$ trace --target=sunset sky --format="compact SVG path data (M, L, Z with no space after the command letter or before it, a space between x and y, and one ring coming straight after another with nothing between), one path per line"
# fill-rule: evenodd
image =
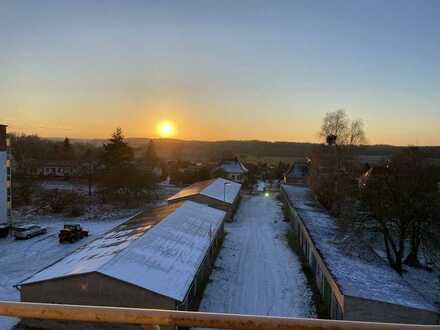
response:
M353 119L363 118L369 142L408 145L440 145L440 1L413 0L409 1L374 0L282 1L208 0L186 1L24 1L0 1L0 122L8 124L10 131L36 133L42 136L107 137L119 125L129 137L153 137L158 135L157 124L165 120L174 124L175 138L208 140L249 139L295 141L316 141L322 118L327 111L345 109Z

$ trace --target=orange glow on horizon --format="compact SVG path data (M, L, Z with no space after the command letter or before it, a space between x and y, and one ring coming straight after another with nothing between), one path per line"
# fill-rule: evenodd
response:
M159 123L157 127L157 131L160 137L165 137L163 138L171 137L175 135L175 126L173 122L166 120L164 120Z

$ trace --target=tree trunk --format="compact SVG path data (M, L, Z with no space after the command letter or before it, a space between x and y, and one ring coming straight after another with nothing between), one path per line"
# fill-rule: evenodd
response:
M418 253L420 245L420 241L421 241L419 233L418 228L414 228L413 231L410 244L410 252L406 258L404 262L404 264L405 264L412 267L416 267L418 268L422 266L418 258Z
M405 259L404 264L409 266L418 268L421 267L421 264L418 258L418 253L411 248L411 250L407 257Z
M391 241L391 239L392 239L387 231L383 231L383 235L386 251L387 258L390 266L397 272L401 275L402 275L403 271L403 249L401 248L397 249ZM399 247L401 245L400 241L399 243Z
M401 252L399 251L400 252L396 254L395 263L393 268L400 274L398 275L402 275L403 271L403 257Z

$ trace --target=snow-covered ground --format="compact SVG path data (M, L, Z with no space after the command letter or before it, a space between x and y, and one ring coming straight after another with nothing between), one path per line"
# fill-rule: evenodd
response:
M94 220L82 220L51 217L40 217L36 222L41 225L47 226L48 233L28 240L20 241L15 240L11 237L0 239L0 300L19 300L19 291L13 286L45 267L64 257L79 247L101 235L112 228L127 220L129 216L136 212L136 210L117 211L112 214L108 213L103 218ZM65 223L79 223L90 232L90 236L83 239L72 244L60 244L58 241L58 233ZM16 319L0 317L0 329L10 329L17 321Z
M267 198L262 195L252 196L245 196L242 200L233 223L226 223L227 234L204 294L199 311L279 316L316 317L315 310L312 301L312 293L307 284L298 258L289 247L286 238L289 226L283 219L281 204L274 194Z
M47 227L47 234L41 235L28 240L17 241L10 237L0 239L0 300L19 300L19 292L14 285L69 254L81 246L93 240L118 225L124 222L129 218L140 211L140 209L118 209L110 206L100 205L91 205L83 216L76 218L71 218L60 215L41 215L33 213L31 208L14 211L12 219L13 223L36 223ZM72 244L58 244L58 233L65 223L78 223L89 230L90 236L82 239ZM154 205L164 204L162 203L179 188L172 186L159 188L157 192L159 200ZM0 317L0 330L10 330L17 321L13 318Z
M429 302L440 309L440 270L436 267L430 271L420 268L410 267L404 264L404 272L402 276L405 280ZM386 256L385 247L381 235L364 235L364 240L368 242L373 248L376 253L386 262L388 262ZM427 259L421 254L419 257L422 264L426 264Z
M40 187L46 190L56 190L54 189L65 191L74 191L81 194L88 195L89 187L86 181L71 180L53 179L47 179L43 180L39 180ZM92 193L96 193L96 184L91 186Z

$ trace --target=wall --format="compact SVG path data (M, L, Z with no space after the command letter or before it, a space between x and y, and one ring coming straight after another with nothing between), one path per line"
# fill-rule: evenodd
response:
M203 296L203 293L207 283L216 259L221 248L223 242L224 236L224 221L215 234L215 238L212 243L205 257L200 266L188 292L182 304L181 303L178 307L179 310L188 310L197 311L200 303Z
M285 176L284 179L284 183L290 185L299 185L306 186L308 185L309 177L307 176L303 177L299 177Z
M281 188L281 196L288 209L288 215L290 223L297 236L297 241L310 269L312 270L315 281L320 293L328 314L333 319L345 319L344 314L345 298L331 274L328 270L318 251L316 249L307 231L300 218L293 207L291 205L285 192Z
M80 305L116 306L137 308L176 309L176 302L170 298L155 293L117 280L107 276L97 273L90 273L88 274L79 275L26 285L21 288L21 300L28 302L57 303ZM93 324L74 322L42 320L26 320L22 322L28 326L46 329L57 330L88 329L142 329L141 327L133 326L110 326L97 323Z
M235 199L232 204L226 203L223 201L199 194L189 196L181 198L168 201L168 203L173 203L180 202L185 200L189 200L210 206L211 207L222 210L226 212L226 221L232 221L235 212L238 206L240 199L240 193L238 193Z
M354 321L385 322L412 324L425 324L430 325L439 323L439 319L437 313L424 310L420 310L399 305L397 305L354 297L346 296L346 306L344 319Z
M6 166L7 162L7 152L5 151L0 151L0 223L5 222L7 222L8 216L7 218L8 213L7 186L8 186L7 179L7 170Z
M242 183L243 183L244 179L245 179L245 175L241 173L227 173L226 175L227 179L235 182Z

